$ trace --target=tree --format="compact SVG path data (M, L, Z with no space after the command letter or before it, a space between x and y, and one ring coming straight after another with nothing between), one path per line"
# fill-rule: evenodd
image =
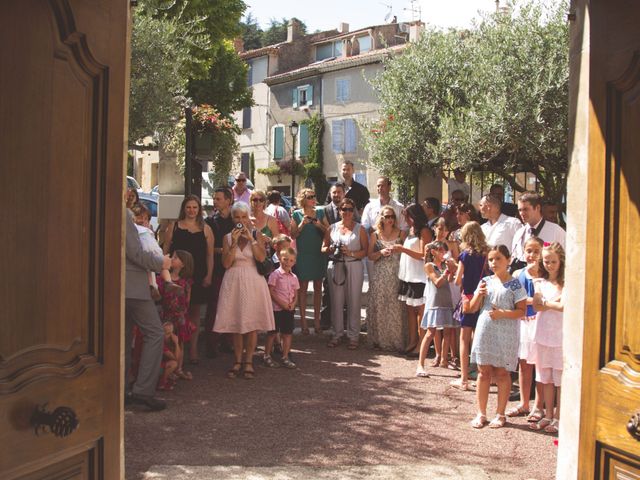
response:
M516 190L524 189L516 181L514 173L525 171L535 174L547 196L559 201L566 188L568 124L568 27L564 18L568 6L563 2L550 9L530 1L519 6L511 4L512 15L497 14L489 16L472 29L460 32L427 31L420 42L385 63L385 69L372 83L381 101L381 121L364 124L365 144L370 153L370 160L378 169L399 179L410 179L422 172L451 167L489 171L502 175Z
M256 18L250 13L246 17L244 22L241 22L242 37L245 50L251 50L260 48L263 46L262 41L263 32L258 23Z
M569 32L565 17L568 6L563 2L550 9L529 1L521 6L514 15L495 15L484 19L475 33L472 75L465 80L468 105L443 119L439 132L441 137L439 145L440 155L444 162L447 155L453 166L478 169L499 173L516 190L525 190L516 181L514 172L531 171L540 183L545 195L557 201L561 200L566 191L566 174L568 167L568 100L569 78L568 53Z
M272 18L270 21L270 27L263 31L262 40L262 46L272 45L286 41L287 37L288 27L290 19L284 18L280 21ZM297 19L293 18L290 20L298 20L301 25L302 33L306 35L307 28L305 24Z

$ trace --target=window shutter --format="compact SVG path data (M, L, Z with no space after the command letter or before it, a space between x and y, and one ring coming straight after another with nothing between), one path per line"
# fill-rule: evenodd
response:
M355 120L351 119L346 119L345 122L345 148L344 146L345 153L355 153L357 150L357 129Z
M307 89L307 106L309 106L313 105L313 86L311 85L309 85Z
M241 170L242 172L246 172L248 174L250 170L250 153L241 153Z
M299 129L299 157L307 157L309 152L309 139L308 124L300 124Z
M249 64L247 74L247 85L250 86L253 84L253 77L252 79L253 69L252 64Z
M294 88L292 93L293 95L293 100L292 105L293 109L297 109L298 107L299 102L298 97L298 91L297 87L295 88Z
M350 98L350 79L340 79L336 81L336 101L343 102L347 102Z
M334 153L344 153L344 125L343 120L333 120L332 123L332 145Z
M282 159L284 155L284 126L278 126L273 128L273 159L276 160Z

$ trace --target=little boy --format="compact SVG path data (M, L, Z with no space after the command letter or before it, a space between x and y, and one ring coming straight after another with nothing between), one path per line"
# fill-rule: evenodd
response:
M298 278L291 270L296 261L296 252L292 247L282 249L278 253L280 267L273 271L269 277L268 284L273 306L276 330L268 333L265 349L264 362L266 366L273 367L279 366L270 356L277 331L281 334L282 342L282 365L293 370L297 366L288 358L291 348L294 325L294 312L296 307L299 284Z
M272 249L274 252L272 259L274 266L274 270L280 266L279 253L284 249L291 247L292 239L288 236L284 234L280 234L272 239L271 243Z

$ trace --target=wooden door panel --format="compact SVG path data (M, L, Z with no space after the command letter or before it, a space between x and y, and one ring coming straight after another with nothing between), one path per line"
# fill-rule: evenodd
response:
M640 228L640 77L640 33L637 28L640 18L640 3L627 0L600 1L590 2L591 36L590 94L593 110L589 163L591 181L597 185L593 190L589 211L593 236L601 232L602 243L595 238L591 245L590 254L595 256L588 274L589 309L585 313L586 328L585 359L585 397L588 408L583 414L585 434L581 442L581 478L635 479L640 471L640 443L627 430L627 424L631 417L640 411L640 328L637 320L640 309L640 250L637 245Z
M0 6L0 92L0 204L0 241L7 259L0 285L0 303L3 307L0 341L0 446L0 469L0 478L119 478L122 473L122 393L121 364L122 272L122 201L128 80L128 1L118 0L9 0ZM44 431L37 435L31 421L34 410L45 405L48 412L62 406L72 408L80 422L77 430L62 439Z

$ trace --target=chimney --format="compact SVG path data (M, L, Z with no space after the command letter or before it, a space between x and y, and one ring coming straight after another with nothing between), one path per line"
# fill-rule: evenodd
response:
M289 22L287 32L287 42L290 43L303 37L302 26L299 20L293 17Z
M244 43L242 37L238 37L233 40L233 45L235 52L239 54L243 52L244 52Z
M411 24L409 28L409 42L415 42L419 41L424 31L424 24L421 22L417 22L412 24Z
M339 25L338 29L339 33L348 33L349 31L349 24L344 22L341 22Z

